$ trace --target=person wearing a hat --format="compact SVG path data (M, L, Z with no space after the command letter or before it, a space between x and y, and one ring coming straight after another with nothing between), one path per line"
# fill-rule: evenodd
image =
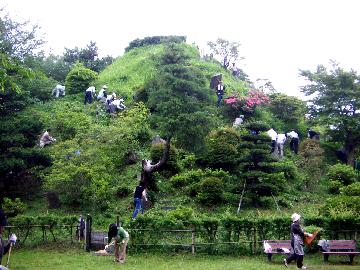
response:
M97 98L98 101L103 101L105 102L107 96L106 89L107 91L107 87L105 84L99 92Z
M5 255L9 250L12 242L12 244L15 244L17 239L17 238L15 234L12 234L10 235L8 243L5 243L2 238L2 235L4 231L5 226L7 226L7 220L3 210L0 207L0 269L6 269L6 268L1 266L1 262L3 255Z
M304 245L304 239L305 235L311 237L312 235L306 232L301 228L300 224L300 220L301 216L299 214L295 213L291 216L292 221L291 228L291 247L292 247L290 255L287 259L284 259L284 265L287 267L289 263L295 260L296 260L297 265L297 269L307 269L303 264L304 251L303 247Z

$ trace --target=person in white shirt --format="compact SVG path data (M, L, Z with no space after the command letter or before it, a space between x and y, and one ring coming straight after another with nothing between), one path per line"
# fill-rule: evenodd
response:
M45 145L53 144L52 143L56 141L57 140L52 137L51 137L49 133L51 132L51 129L47 129L41 137L40 140L39 145L42 149Z
M111 113L115 113L117 111L124 110L126 107L123 103L124 100L122 99L114 99L109 105L110 114Z
M95 87L93 86L91 86L85 90L85 97L84 104L88 103L91 104L93 99L93 96L95 96Z
M240 115L240 117L236 118L233 124L233 127L236 127L242 125L244 120L244 115Z
M105 84L99 92L97 98L97 100L101 101L105 101L107 96L106 89L107 91L107 87Z
M290 147L291 151L292 151L296 154L298 153L299 137L298 133L296 133L293 129L291 132L287 133L287 136L291 139L290 143Z
M271 144L271 153L274 153L275 152L276 144L277 137L278 135L275 130L271 128L271 129L267 131L268 136L270 137L272 141Z
M284 153L284 145L285 143L287 138L285 134L278 134L276 141L277 150L280 158L282 158Z
M52 95L54 95L57 99L59 96L60 95L65 96L65 86L60 85L56 85L56 86L52 91Z

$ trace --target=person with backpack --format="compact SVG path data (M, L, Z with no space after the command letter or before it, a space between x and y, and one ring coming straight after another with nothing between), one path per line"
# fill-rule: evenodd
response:
M126 250L129 239L129 234L122 226L118 227L117 224L113 223L114 224L110 224L108 232L108 244L110 244L113 237L115 241L115 257L114 261L117 262L124 263L126 258ZM120 245L121 243L121 247L120 249Z
M132 217L133 221L135 219L140 209L141 209L143 215L144 213L144 208L142 202L143 197L145 201L147 201L146 190L145 184L142 182L140 182L138 186L135 188L134 193L134 202L135 208Z

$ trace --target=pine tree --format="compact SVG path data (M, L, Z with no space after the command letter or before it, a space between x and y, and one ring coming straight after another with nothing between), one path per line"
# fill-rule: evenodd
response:
M247 132L241 136L240 151L241 154L240 163L241 178L246 197L251 199L254 206L259 206L261 196L262 197L273 196L279 193L285 185L285 178L283 173L277 171L275 164L276 160L270 153L271 138L265 132L271 128L266 124L257 120L257 122L251 122L245 125Z

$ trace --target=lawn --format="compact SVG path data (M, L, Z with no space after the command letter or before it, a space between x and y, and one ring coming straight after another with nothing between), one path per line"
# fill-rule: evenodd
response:
M104 269L108 270L121 268L131 270L163 270L167 269L176 270L183 270L187 269L196 270L217 270L221 269L228 270L242 270L283 269L285 268L281 263L283 257L274 255L274 262L269 263L265 256L242 257L228 256L193 255L189 254L170 254L172 255L143 253L135 254L129 254L126 263L121 265L118 263L113 262L113 257L106 256L104 257L94 256L80 249L61 250L40 248L29 249L29 248L18 249L15 247L11 255L10 262L10 270L30 270L34 269L38 270L45 269L53 270L68 269ZM309 269L323 270L328 269L334 270L347 269L360 269L360 264L357 257L353 265L346 264L347 257L330 257L330 262L325 264L320 254L305 256L305 263ZM293 264L286 269L296 269L296 266ZM3 264L5 264L8 256L3 257Z

